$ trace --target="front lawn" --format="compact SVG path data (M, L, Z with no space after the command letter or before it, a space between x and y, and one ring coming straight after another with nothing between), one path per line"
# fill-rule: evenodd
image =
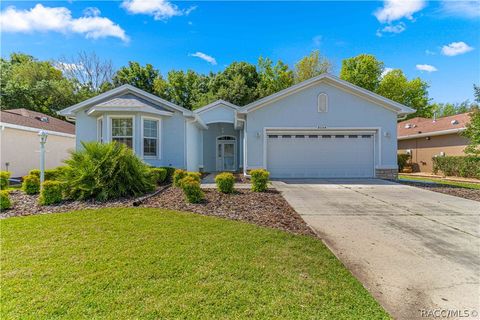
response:
M473 183L454 181L437 178L433 178L419 177L407 175L403 175L399 174L399 179L406 180L410 180L428 183L435 183L450 186L465 188L472 189L480 189L480 183Z
M146 208L110 208L97 210L86 210L69 213L10 218L1 221L1 243L2 247L1 266L1 317L5 319L96 318L126 319L187 318L205 319L214 318L357 319L379 319L388 318L387 314L362 286L319 240L310 236L301 236L244 223L180 212Z

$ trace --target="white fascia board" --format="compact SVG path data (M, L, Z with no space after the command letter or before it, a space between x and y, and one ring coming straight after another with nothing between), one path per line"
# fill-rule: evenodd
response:
M164 111L153 108L137 107L131 106L133 107L100 107L94 106L87 111L87 115L91 115L97 112L135 112L146 113L165 116L172 116L173 112Z
M200 113L208 111L208 110L216 108L222 105L224 105L231 108L235 110L238 110L240 107L233 104L224 100L218 100L216 101L211 103L207 105L193 111L195 113L201 114Z
M322 81L326 81L340 89L345 90L356 95L369 100L386 108L396 112L398 114L407 114L415 112L415 110L362 88L329 74L325 73L318 76L304 81L266 97L263 98L249 104L239 109L239 113L247 113L255 110L275 101L279 100L287 96L312 86Z
M434 132L430 132L415 134L404 136L400 136L396 139L401 140L406 140L410 139L426 137L453 134L459 133L464 131L467 129L464 127L460 128L459 128L444 130Z
M75 138L75 134L68 134L68 133L46 130L39 128L30 127L18 125L8 123L0 122L0 126L3 130L3 128L8 128L39 133L37 132L43 131L47 132L48 135L62 136L63 137Z
M185 115L189 115L193 112L189 110L165 100L159 97L137 88L128 84L113 89L81 102L77 104L59 111L56 113L63 116L75 116L75 112L84 107L95 104L110 97L120 95L129 92L133 93L138 96L142 98L157 104L160 104L168 108L181 112Z

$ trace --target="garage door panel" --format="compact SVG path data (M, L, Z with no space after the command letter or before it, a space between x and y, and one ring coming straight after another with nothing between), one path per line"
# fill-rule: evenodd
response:
M373 177L373 165L374 161L373 150L373 136L369 135L317 135L304 136L298 135L269 135L267 139L267 168L270 172L272 177L277 178L330 178Z

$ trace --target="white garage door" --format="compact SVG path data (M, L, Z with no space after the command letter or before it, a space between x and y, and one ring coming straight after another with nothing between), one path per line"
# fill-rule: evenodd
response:
M301 134L276 134L268 133L267 138L267 168L270 172L272 178L365 178L374 176L374 134Z

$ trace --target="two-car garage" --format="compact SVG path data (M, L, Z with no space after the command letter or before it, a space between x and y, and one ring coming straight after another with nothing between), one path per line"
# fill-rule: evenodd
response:
M266 166L273 178L369 178L374 177L375 171L374 165L375 149L374 144L375 132L370 131L277 131L266 131Z

